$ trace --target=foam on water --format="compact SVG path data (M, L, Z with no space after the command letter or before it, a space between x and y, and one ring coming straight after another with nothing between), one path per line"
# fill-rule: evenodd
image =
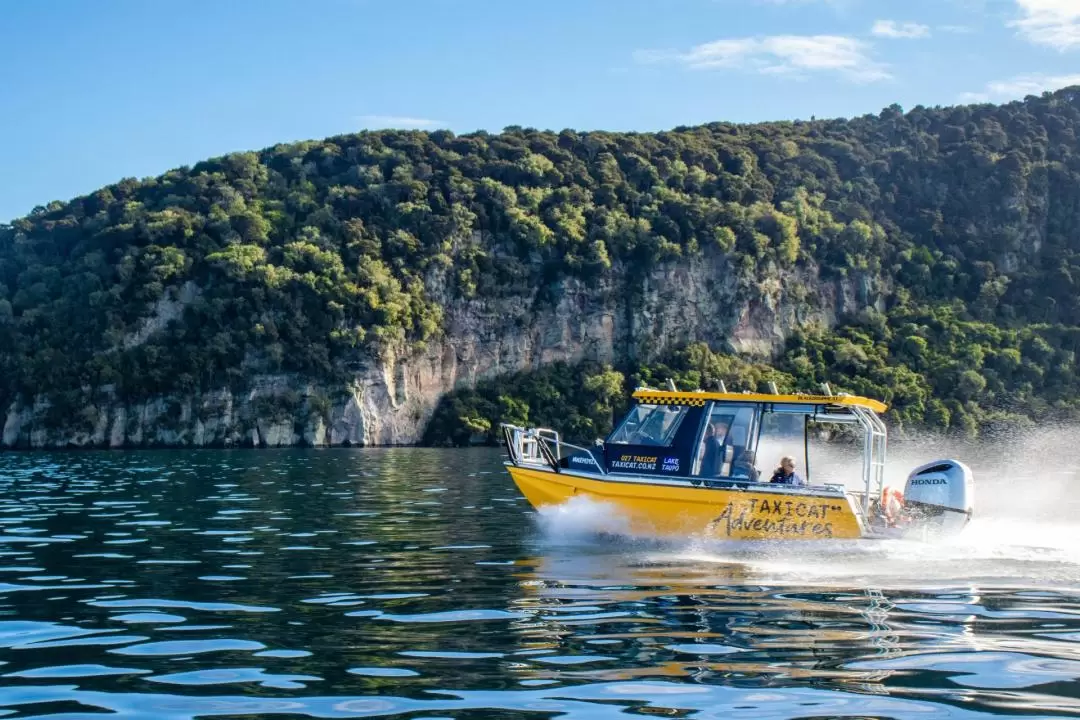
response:
M562 544L583 542L599 536L627 536L631 534L627 520L614 505L596 501L584 496L574 496L564 503L553 506L545 506L537 512L537 523L542 533L542 540L549 544Z
M1078 428L1058 427L1036 431L1001 434L980 443L951 442L936 438L911 439L891 445L885 484L902 489L909 471L923 463L942 458L956 458L971 465L976 481L976 511L973 520L960 535L923 540L727 541L696 537L654 544L644 551L641 537L633 538L614 507L578 496L561 506L546 508L539 513L542 543L586 546L601 537L609 552L638 553L633 561L659 564L694 563L724 576L726 568L737 567L754 582L780 584L809 582L828 585L868 582L879 586L920 587L968 582L999 585L1044 585L1080 587L1080 468L1066 465ZM862 470L858 450L849 446L816 444L810 448L813 483L840 482L855 490ZM760 457L791 453L801 459L803 453L779 445Z
M959 536L927 542L911 540L783 542L754 543L692 542L652 556L651 561L691 560L702 563L743 565L752 572L755 582L778 584L811 582L818 585L846 585L871 583L879 587L926 587L976 581L982 585L1047 585L1080 587L1080 554L1075 547L1075 529L1024 526L1004 521L985 520L975 522Z

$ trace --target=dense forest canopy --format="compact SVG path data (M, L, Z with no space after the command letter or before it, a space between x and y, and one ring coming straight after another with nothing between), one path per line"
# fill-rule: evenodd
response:
M1080 395L1075 355L1080 343L1080 87L1008 104L886 110L860 118L739 125L720 123L656 133L548 132L511 126L499 134L403 131L367 132L228 155L143 180L128 179L67 203L53 202L0 229L0 407L42 393L61 416L104 386L126 399L241 385L252 373L286 371L329 380L346 377L358 357L416 347L441 333L447 301L542 292L564 277L632 279L661 262L701 253L723 253L745 288L796 267L811 268L826 282L855 276L875 278L890 290L884 312L866 308L831 329L798 331L778 358L746 360L726 355L723 348L690 347L659 363L618 367L554 367L531 378L503 378L446 400L428 433L432 442L461 439L460 424L484 434L499 420L574 416L582 436L602 432L626 384L672 377L687 387L723 378L750 388L769 379L791 390L822 382L889 401L894 423L966 431L1028 415L1073 413ZM147 319L171 305L175 321L148 330ZM433 292L436 277L448 279L451 298Z

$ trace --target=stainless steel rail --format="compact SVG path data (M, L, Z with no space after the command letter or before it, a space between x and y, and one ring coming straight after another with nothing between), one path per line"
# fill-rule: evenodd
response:
M501 423L505 444L510 461L519 466L538 466L549 465L556 473L561 471L559 464L563 457L563 448L584 452L592 458L594 466L601 476L607 474L602 463L597 462L590 449L563 441L557 431L549 428L526 428L506 423Z

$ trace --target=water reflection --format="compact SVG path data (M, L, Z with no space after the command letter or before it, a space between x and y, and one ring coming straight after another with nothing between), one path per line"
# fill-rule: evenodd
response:
M395 450L172 452L0 455L0 708L11 717L89 718L105 711L140 719L284 715L296 717L612 717L645 713L694 718L872 716L990 717L1005 712L1048 716L1076 714L1080 705L1080 565L1067 523L1033 528L1023 517L983 517L968 537L941 547L910 543L714 544L693 540L674 545L600 535L605 521L589 508L542 519L530 510L502 471L497 451Z

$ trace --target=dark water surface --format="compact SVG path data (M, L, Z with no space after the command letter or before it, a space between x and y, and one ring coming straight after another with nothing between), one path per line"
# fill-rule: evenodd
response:
M684 543L676 546L595 535L606 522L595 506L570 507L543 518L532 513L503 470L498 451L380 450L0 454L0 718L303 718L607 718L631 716L738 718L1080 716L1080 525L1071 515L980 518L965 537L942 546L895 543L798 545Z

